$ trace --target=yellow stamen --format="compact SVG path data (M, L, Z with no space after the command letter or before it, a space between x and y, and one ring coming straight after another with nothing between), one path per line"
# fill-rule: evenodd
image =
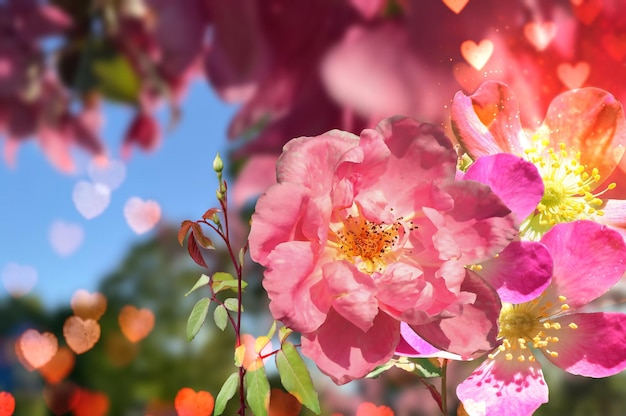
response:
M532 240L539 240L554 224L582 219L592 219L605 215L602 210L603 202L599 197L608 190L616 187L615 183L609 184L603 191L591 192L600 183L602 179L597 168L592 168L590 172L588 167L580 164L581 152L574 149L567 149L566 143L558 143L558 149L549 146L549 142L539 132L532 137L532 147L525 150L525 157L537 167L544 183L544 194L534 213L525 220L520 228L521 235Z

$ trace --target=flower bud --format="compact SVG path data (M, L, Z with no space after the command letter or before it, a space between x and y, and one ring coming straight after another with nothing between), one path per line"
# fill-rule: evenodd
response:
M217 153L215 158L213 162L213 170L217 173L221 173L223 170L224 165L219 153Z

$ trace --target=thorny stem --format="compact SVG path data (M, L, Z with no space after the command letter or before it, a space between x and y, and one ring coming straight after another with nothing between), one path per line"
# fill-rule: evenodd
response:
M441 386L441 409L444 416L448 416L447 401L447 385L446 387L447 379L447 371L448 359L444 358L442 363Z
M232 263L235 269L238 281L237 297L238 305L236 320L233 319L229 312L228 317L234 329L236 338L236 347L241 346L241 330L242 308L242 293L243 271L243 264L240 264L234 251L230 241L228 212L227 209L227 184L218 173L219 185L219 191L223 194L219 201L223 213L224 223L224 227L212 223L206 220L201 221L219 235L226 245L227 250ZM239 387L240 407L237 414L245 416L246 406L245 398L244 379L246 371L242 365L239 369ZM247 251L247 243L241 250ZM214 294L213 299L217 300Z
M242 287L243 265L239 263L230 242L228 213L227 208L227 183L220 178L220 190L224 189L223 196L219 201L222 209L224 221L224 230L222 237L224 240L233 265L234 265L238 281L238 289L237 294L238 306L235 329L236 343L237 348L241 345L241 330L242 308ZM238 412L239 415L244 416L246 407L245 399L244 378L246 370L241 366L239 369L239 386L240 408Z

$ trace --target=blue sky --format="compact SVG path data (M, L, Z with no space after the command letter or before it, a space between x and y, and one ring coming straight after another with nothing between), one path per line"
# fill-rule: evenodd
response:
M181 119L172 132L167 132L161 145L155 152L145 153L136 149L126 164L126 178L119 188L111 192L111 202L101 215L89 220L81 215L72 202L72 192L77 182L89 179L87 172L89 157L83 153L77 153L78 169L77 174L64 174L52 167L34 141L30 140L19 149L16 168L9 168L4 161L0 162L0 188L2 195L0 206L0 276L12 263L34 267L37 271L37 282L31 293L38 295L48 307L67 306L76 289L96 290L100 279L115 268L124 257L131 245L151 237L153 231L138 236L127 224L123 213L124 205L130 197L137 197L158 202L161 208L161 221L179 223L184 219L195 219L200 217L208 207L216 205L215 195L216 179L211 165L217 150L223 153L227 146L225 136L228 123L235 111L235 107L227 106L218 100L203 80L198 80L192 86L183 104ZM51 246L48 235L52 224L59 220L69 224L77 224L84 229L84 241L75 253L65 257L56 253ZM103 134L112 158L119 159L119 150L124 130L132 115L131 109L120 106L108 106L105 110L106 124ZM10 295L0 282L0 299Z

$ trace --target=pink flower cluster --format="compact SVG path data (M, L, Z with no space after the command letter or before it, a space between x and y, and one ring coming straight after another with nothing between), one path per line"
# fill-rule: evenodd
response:
M457 93L452 109L452 125L460 142L473 162L462 176L487 184L506 202L520 200L535 201L535 206L521 216L520 237L523 241L511 243L500 256L485 263L478 273L482 275L505 274L511 271L511 256L504 255L515 244L536 244L549 254L550 262L545 286L525 299L507 294L507 280L497 289L503 303L498 322L498 344L482 363L457 389L457 394L469 415L529 415L548 400L548 389L535 354L541 352L546 359L569 373L591 377L607 377L626 369L626 314L595 311L588 305L609 290L626 273L625 200L607 198L607 194L623 196L613 172L623 155L626 136L624 113L621 104L605 91L594 88L572 90L557 96L549 106L545 120L535 131L524 131L520 126L519 108L511 89L503 84L488 81L471 96ZM505 182L516 173L497 166L495 160L519 156L534 166L545 187L539 201L533 193L514 194ZM459 358L434 348L407 325L402 325L402 339L396 352L401 355Z
M456 391L469 415L530 415L548 398L548 389L533 350L570 373L594 377L612 376L626 368L626 314L589 311L584 307L605 293L626 273L626 242L623 237L624 201L604 197L619 186L609 178L623 155L626 135L623 107L607 92L594 88L575 89L554 98L543 124L534 131L522 130L516 98L506 85L488 81L471 97L458 92L452 108L453 128L465 152L459 155L441 129L400 116L382 120L375 129L366 129L358 136L337 129L316 137L301 137L287 142L277 163L277 181L258 200L249 238L251 258L266 267L263 282L274 318L302 334L302 351L339 385L363 376L395 355L470 360L485 354L487 358Z
M266 267L263 283L271 301L270 308L275 318L302 334L302 351L339 384L364 376L376 366L390 360L399 341L401 321L409 324L432 344L466 357L492 349L495 341L500 302L494 290L478 275L465 266L487 261L503 251L517 235L516 216L489 187L476 181L455 179L457 156L450 140L435 126L399 117L383 120L375 130L366 129L358 136L339 131L332 131L317 137L302 137L288 142L277 164L277 182L258 201L249 239L252 258ZM537 259L523 284L512 283L507 289L522 297L541 289L545 259ZM526 170L519 185L541 190L541 181L534 171ZM471 324L477 331L458 331L465 325ZM512 257L525 256L525 251L518 247Z

